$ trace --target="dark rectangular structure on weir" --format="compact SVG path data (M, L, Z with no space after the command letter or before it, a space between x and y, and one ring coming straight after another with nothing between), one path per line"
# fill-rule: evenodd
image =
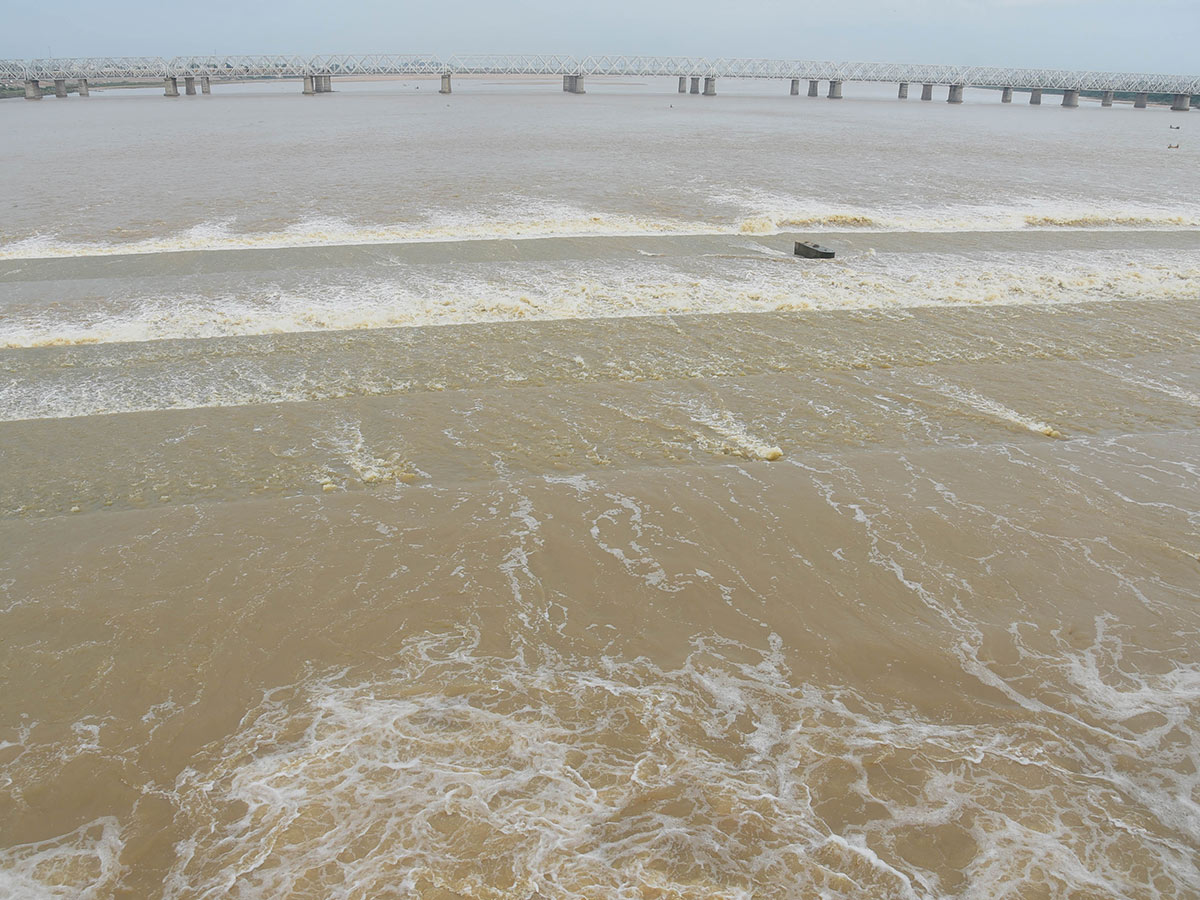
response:
M797 241L794 245L794 255L808 258L821 259L831 259L835 257L835 251L829 249L815 243Z

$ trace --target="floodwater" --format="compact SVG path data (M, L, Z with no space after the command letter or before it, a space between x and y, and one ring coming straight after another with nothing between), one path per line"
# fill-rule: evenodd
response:
M1200 895L1200 242L1200 121L1159 109L1000 105L997 92L969 91L964 106L896 100L894 86L847 86L845 101L787 96L787 83L719 83L717 98L677 95L674 81L588 83L587 96L564 95L557 83L457 79L449 97L429 81L347 84L312 98L290 85L215 86L212 97L164 99L158 89L0 106L0 896L19 898L874 898L1195 898ZM837 249L832 262L793 257L799 237Z

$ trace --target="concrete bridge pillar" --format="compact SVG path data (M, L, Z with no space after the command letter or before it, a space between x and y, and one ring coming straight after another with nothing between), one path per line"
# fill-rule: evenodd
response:
M179 97L177 78L168 76L164 78L165 97Z
M924 84L923 83L921 101L932 101L933 97L933 84L928 83Z
M581 74L574 76L573 93L578 94L586 94L585 85L585 76Z
M1140 92L1136 94L1134 102L1134 108L1141 109L1147 108L1148 102L1148 92Z
M1035 88L1030 91L1030 105L1040 105L1042 100L1042 89Z
M189 96L195 96L196 94L195 76L185 76L185 94Z
M1062 106L1066 108L1077 108L1079 104L1080 91L1076 89L1066 89L1063 94Z
M77 92L79 97L89 97L89 86L87 78L79 78L77 81Z
M700 90L700 78L697 76L692 76L690 80L690 94L699 94Z
M810 97L819 97L819 81L815 80L809 80L808 95Z
M54 89L56 98L66 98L67 96L66 79L54 79Z
M1103 93L1101 103L1102 107L1112 107L1115 97L1115 91L1105 91Z
M1005 87L1002 92L1001 103L1011 103L1013 98L1013 88L1009 87Z
M829 99L842 99L842 81L838 80L831 80L829 84L829 89L827 95Z
M711 76L706 76L704 79L704 87L703 96L716 96L716 78Z
M800 80L798 79L791 79L790 86L790 96L798 96L799 92Z
M898 90L898 99L908 99L909 91L909 84L905 82L900 82Z
M687 76L679 76L678 81L678 92L682 94L687 93Z
M582 75L565 75L563 91L575 94L581 94L585 93L584 86L584 79Z
M958 85L950 85L948 92L948 103L955 104L959 104L963 103L964 91L964 86L960 84Z
M331 81L332 77L330 74L321 75L322 87L323 92L332 92L332 85Z
M310 95L315 94L315 76L311 75L305 75L303 78L303 95Z
M209 76L201 76L201 88L202 94L208 95L211 94L211 82Z
M451 73L441 73L441 81L439 93L444 94L452 94Z
M24 82L25 90L24 97L28 100L38 100L42 99L42 92L39 83L36 79L29 79Z
M1191 95L1186 93L1175 94L1174 101L1171 108L1174 111L1188 111L1191 104Z

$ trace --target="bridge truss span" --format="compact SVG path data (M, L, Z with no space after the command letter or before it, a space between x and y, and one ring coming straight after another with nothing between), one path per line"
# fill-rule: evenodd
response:
M15 84L34 81L83 80L98 82L203 77L217 82L267 78L288 79L322 76L396 76L477 75L667 77L737 78L850 82L883 82L1039 90L1071 90L1200 94L1200 76L1120 72L1073 71L1069 70L747 58L608 55L578 57L560 54L485 54L441 56L428 53L401 54L340 54L309 56L281 54L160 57L83 57L21 60L0 58L0 83Z

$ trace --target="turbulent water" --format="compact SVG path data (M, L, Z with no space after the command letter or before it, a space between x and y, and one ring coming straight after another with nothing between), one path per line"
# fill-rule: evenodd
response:
M716 98L677 95L674 82L589 82L587 96L564 95L555 83L458 80L448 97L433 82L337 83L335 94L303 98L297 85L216 87L213 97L165 99L157 89L0 104L0 684L0 896L19 898L831 898L1200 898L1200 149L1190 117L1155 109L1000 105L998 92L969 92L964 106L896 100L893 86L850 86L842 102L787 96L787 84L720 82ZM832 262L792 256L802 237L838 250Z

